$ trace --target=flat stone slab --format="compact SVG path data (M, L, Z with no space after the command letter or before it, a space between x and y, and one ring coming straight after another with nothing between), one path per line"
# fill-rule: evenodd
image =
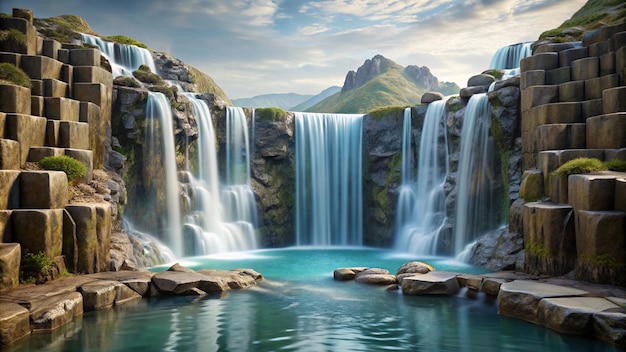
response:
M591 335L592 331L591 319L594 313L613 310L620 310L619 306L606 299L598 297L566 297L562 298L549 298L543 299L539 302L538 311L538 322L550 329L563 333L581 335Z
M199 270L198 273L202 274L208 277L217 282L222 280L226 281L227 284L230 289L244 289L256 285L255 274L246 272L246 269L224 270L212 270L208 269L206 270Z
M28 309L25 308L15 303L0 303L0 346L7 346L30 334L30 315Z
M404 278L402 282L402 290L403 294L412 295L455 295L460 289L456 273L444 271L433 271L426 274L408 277Z
M500 290L498 296L498 308L499 314L517 318L538 324L538 308L540 300L546 298L568 297L581 296L588 294L589 292L577 289L550 284L527 280L517 280L510 282L504 283L500 286Z
M68 292L39 299L33 303L30 309L30 313L32 324L34 330L54 330L72 321L77 316L82 315L83 311L83 296L78 292Z
M100 280L114 280L124 284L141 296L145 297L149 295L150 284L155 273L143 270L136 271L128 271L106 272L86 275L87 277Z

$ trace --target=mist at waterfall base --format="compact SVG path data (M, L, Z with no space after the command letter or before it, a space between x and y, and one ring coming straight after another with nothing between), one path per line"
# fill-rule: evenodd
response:
M177 167L171 111L168 99L161 93L149 92L146 108L146 160L163 163L165 182L165 200L166 210L160 235L170 246L173 252L179 257L256 249L257 244L255 232L256 218L256 208L254 196L250 184L250 149L246 116L241 108L228 107L226 117L226 169L224 182L219 182L217 155L215 147L215 135L209 109L205 102L196 98L193 93L184 93L192 104L200 129L198 144L197 174L185 170L179 171ZM181 192L184 203L185 214L181 218Z
M377 286L366 285L353 281L336 281L332 279L334 268L370 265L394 271L403 263L415 257L400 256L395 252L379 249L308 249L250 250L246 256L234 258L219 255L190 259L184 264L193 269L207 268L226 269L237 267L252 267L264 274L265 280L254 287L221 295L192 296L144 299L118 306L113 309L87 313L77 320L53 332L37 333L12 347L12 351L127 351L134 350L157 351L328 351L530 351L619 351L614 347L601 341L560 334L530 323L498 315L495 300L480 294L477 299L466 298L462 293L456 296L409 296ZM429 262L439 269L476 273L478 269L437 258ZM165 266L154 270L165 270Z

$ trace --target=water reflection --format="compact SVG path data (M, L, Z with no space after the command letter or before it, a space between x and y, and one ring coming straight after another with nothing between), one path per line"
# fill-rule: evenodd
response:
M156 351L464 351L619 351L614 347L599 341L558 334L535 325L510 318L498 316L495 302L482 295L472 300L461 295L450 297L405 296L398 291L386 291L384 287L369 286L354 282L332 281L332 267L372 264L394 271L406 258L383 257L383 251L271 251L272 261L253 255L248 259L192 260L201 266L218 268L243 266L254 267L266 275L267 280L250 290L234 291L222 296L190 297L171 297L138 301L110 310L87 314L80 320L52 333L36 334L13 347L12 351L133 351L137 350ZM438 262L430 261L437 267L444 266Z

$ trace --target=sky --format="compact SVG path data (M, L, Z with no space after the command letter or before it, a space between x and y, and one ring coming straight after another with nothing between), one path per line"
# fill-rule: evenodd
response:
M427 66L440 81L454 82L463 88L470 77L487 69L492 56L501 47L521 42L536 40L543 31L557 27L583 6L587 0L262 0L109 0L104 1L82 0L0 0L0 12L11 13L13 8L32 9L36 18L44 18L67 14L82 16L99 35L126 35L144 43L154 50L167 52L211 76L232 100L272 93L316 94L333 85L342 86L348 71L357 69L367 59L379 54L401 65Z

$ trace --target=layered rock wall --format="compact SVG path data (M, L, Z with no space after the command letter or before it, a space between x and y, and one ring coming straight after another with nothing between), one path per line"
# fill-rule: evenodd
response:
M564 177L556 175L552 172L567 161L581 157L595 158L605 161L616 159L626 161L626 104L626 23L602 28L585 36L582 42L540 45L531 57L521 60L521 96L524 178L521 185L526 191L521 196L527 200L523 213L523 228L526 253L526 271L537 274L558 275L573 271L577 279L593 282L626 285L623 271L626 266L626 214L621 201L624 197L622 186L626 173L605 173Z
M21 69L31 78L31 88L4 83L0 85L0 177L2 179L0 194L0 245L2 249L0 259L0 292L17 286L20 258L26 253L43 253L50 259L66 257L60 264L73 272L95 272L109 270L109 254L111 225L113 220L111 204L102 198L93 206L93 231L82 231L76 227L87 220L68 205L72 188L64 172L32 170L32 165L47 156L68 155L82 162L88 171L80 183L91 182L93 169L102 169L106 161L108 145L112 79L110 73L100 67L100 53L98 49L69 47L56 41L39 37L33 23L32 11L15 9L12 17L0 17L0 30L15 29L24 34L26 40L18 45L10 41L0 41L0 62L10 63ZM79 265L87 260L90 265Z

